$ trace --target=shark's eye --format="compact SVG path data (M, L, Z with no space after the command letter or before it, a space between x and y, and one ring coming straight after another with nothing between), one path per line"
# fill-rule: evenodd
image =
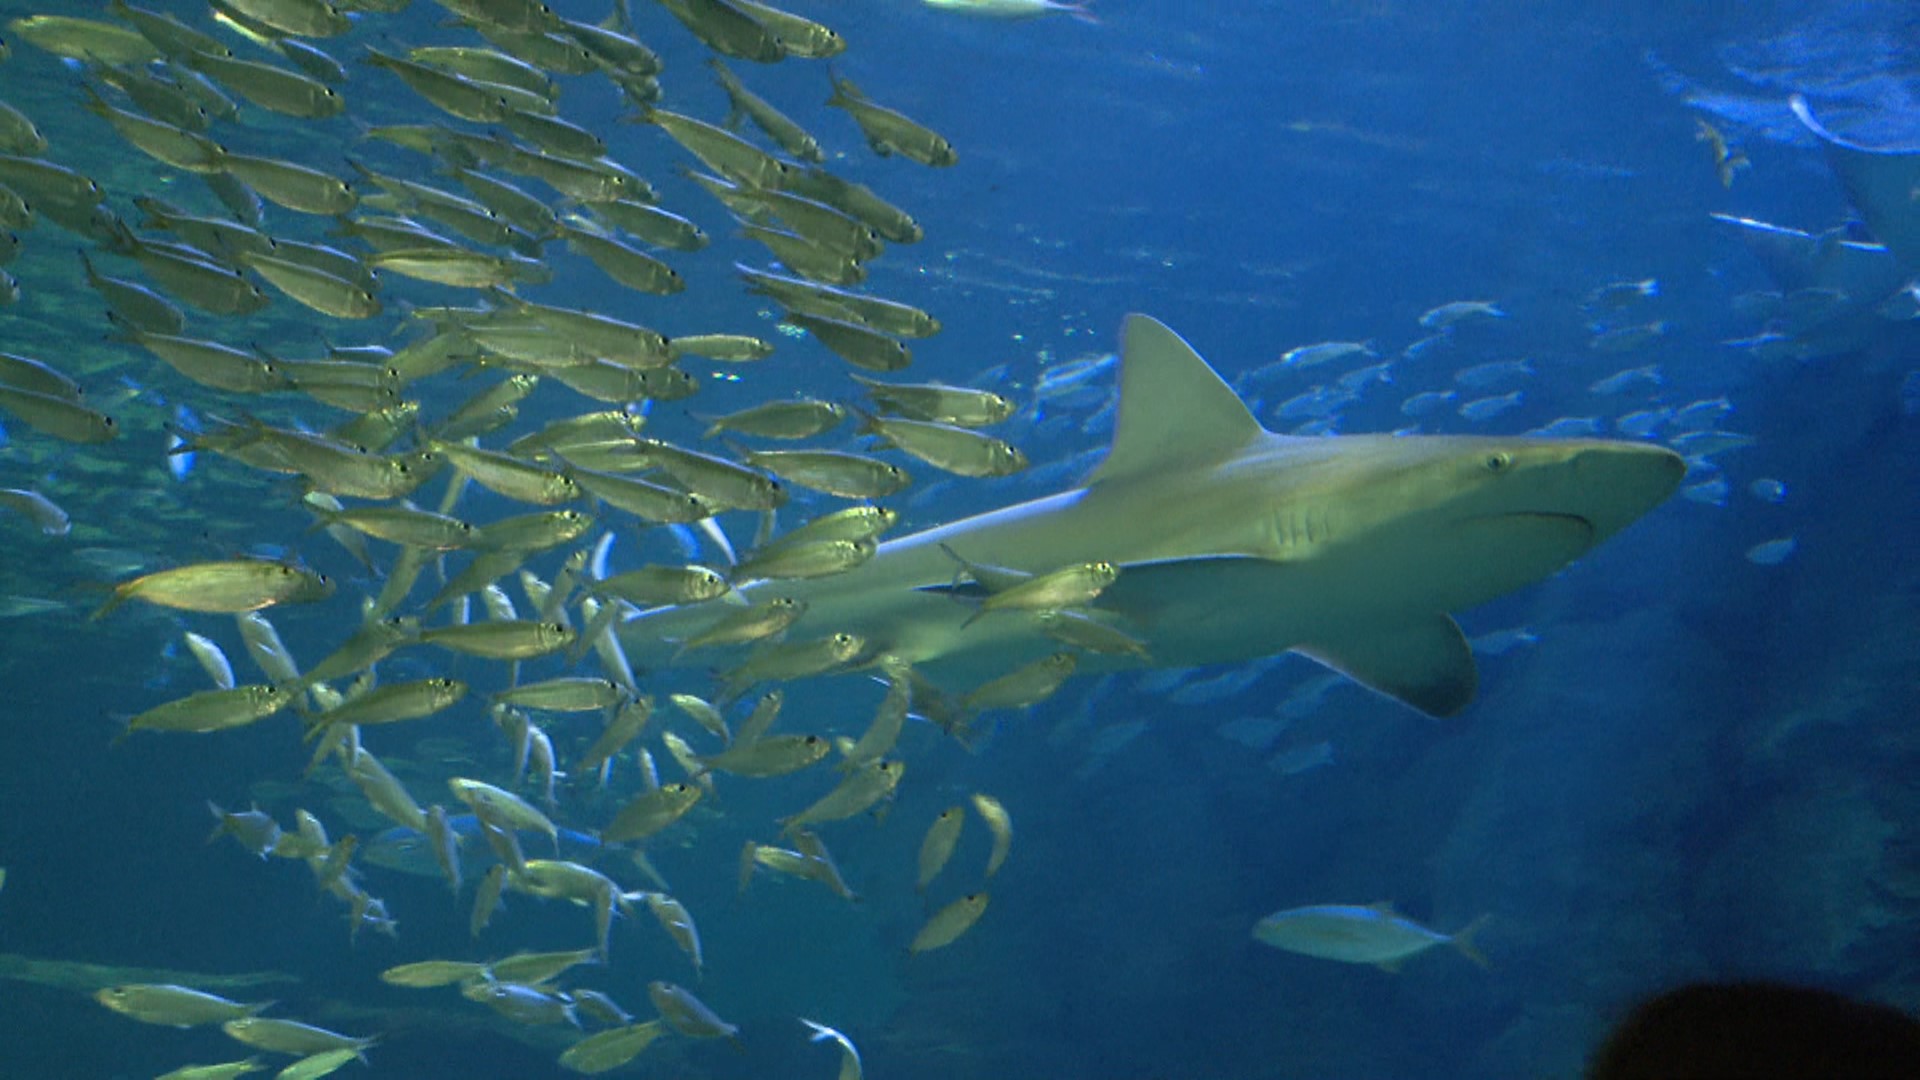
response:
M1505 452L1496 452L1489 455L1483 463L1488 472L1497 473L1503 472L1511 466L1512 458L1510 454Z

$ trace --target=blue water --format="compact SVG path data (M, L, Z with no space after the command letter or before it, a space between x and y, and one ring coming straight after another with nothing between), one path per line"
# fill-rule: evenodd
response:
M913 212L927 237L876 259L867 285L943 320L902 378L988 385L1026 407L1001 430L1035 461L1029 476L952 483L917 465L900 532L1069 486L1109 436L1111 373L1072 397L1033 402L1044 371L1113 351L1122 315L1145 311L1182 333L1277 431L1306 421L1277 409L1367 362L1391 366L1320 412L1312 432L1520 433L1573 417L1616 435L1621 416L1726 398L1716 428L1755 439L1694 466L1683 492L1564 572L1458 617L1483 651L1480 696L1460 717L1433 721L1289 657L1229 668L1080 678L1033 710L1000 714L976 753L916 721L900 744L910 772L889 811L821 828L860 903L764 872L739 895L735 856L827 784L735 779L651 849L706 941L700 977L642 910L615 925L611 964L569 974L646 1018L649 979L683 983L741 1030L738 1046L666 1038L632 1065L631 1075L831 1077L839 1062L796 1018L834 1024L861 1046L868 1077L1145 1080L1573 1076L1610 1025L1637 999L1688 979L1768 976L1920 1009L1916 653L1920 339L1910 300L1801 333L1764 267L1715 211L1817 234L1849 221L1845 194L1785 100L1800 91L1830 126L1865 143L1920 145L1920 17L1905 3L1305 3L1094 4L1100 20L979 21L902 0L790 0L852 43L835 70L951 139L961 163L942 171L869 154L815 61L731 65L829 147L829 166ZM66 605L0 622L0 1076L139 1077L249 1054L217 1031L140 1026L85 996L116 977L73 964L288 977L237 996L278 998L275 1014L381 1038L374 1073L424 1078L556 1075L569 1030L521 1030L450 991L397 991L376 978L390 965L590 944L587 911L515 894L477 942L443 880L365 864L363 883L398 918L398 939L349 929L304 867L205 842L208 801L267 809L287 828L298 806L366 842L389 826L333 768L302 780L307 755L288 716L222 735L113 738L124 717L208 686L179 639L186 628L214 637L253 680L230 619L135 606L89 623L100 585L141 570L250 552L291 552L341 583L327 603L269 612L295 657L311 664L346 637L378 581L307 524L294 483L206 454L178 481L163 455L176 410L322 427L346 417L287 395L253 402L190 384L110 331L72 253L88 241L43 220L20 234L21 302L0 312L0 346L67 370L127 431L110 447L72 447L6 419L0 487L38 487L73 515L65 538L7 517L0 593ZM676 335L722 330L767 335L781 350L760 365L686 364L704 384L693 400L655 405L653 434L692 444L696 419L798 392L851 399L839 360L775 329L776 308L740 289L728 264L766 260L676 167L691 160L656 130L631 126L603 80L564 78L562 109L717 238L707 251L665 256L692 284L673 298L626 292L550 242L556 282L527 296L604 311ZM35 119L58 161L95 177L130 224L136 193L219 212L195 179L144 160L82 107L81 74L9 31L0 97ZM385 682L451 672L477 691L448 714L366 736L424 804L455 774L506 782L511 755L482 706L506 682L499 665L415 649L381 667ZM1394 972L1279 952L1250 938L1255 921L1283 907L1384 902L1440 933L1487 915L1484 970L1442 947ZM926 911L980 885L988 839L977 818L925 902L912 889L925 824L975 790L1001 798L1017 832L986 918L948 949L906 955ZM381 318L353 325L280 300L247 320L192 314L188 332L310 358L328 344L397 343L407 304L471 304L473 294L388 277ZM425 159L357 138L349 120L297 121L245 106L214 134L239 148L345 173L343 157L435 184ZM726 104L702 67L708 52L656 4L635 0L636 32L665 59L663 106L718 121ZM792 685L780 729L859 734L882 690L859 676ZM422 0L401 16L364 15L329 51L479 42ZM388 74L350 62L349 117L369 123L428 122L433 112ZM1593 289L1651 277L1658 293L1604 315L1603 327L1662 325L1635 348L1595 349ZM1418 348L1423 311L1454 300L1491 301L1505 313ZM1379 360L1275 372L1285 350L1328 340L1370 342ZM618 801L579 776L564 783L558 817L571 828L602 825ZM550 385L526 402L512 434L592 406ZM1752 162L1724 187L1695 125L1704 119ZM1524 358L1534 374L1484 390L1455 385L1456 370ZM624 530L622 560L684 558L671 536ZM566 761L598 731L591 716L546 722ZM420 390L436 416L480 383L444 374ZM268 231L316 241L323 223L270 207ZM649 692L712 689L693 669L641 677ZM1661 380L1600 396L1591 383L1648 364ZM482 522L524 509L475 490L460 512ZM1805 339L1789 356L1725 344L1769 332ZM1515 389L1518 405L1476 423L1459 406ZM652 888L622 855L596 864L628 888ZM1416 393L1458 396L1417 420L1400 409ZM563 15L598 23L608 4L559 0ZM151 2L211 32L200 5ZM55 8L5 0L7 19ZM551 578L564 551L529 564Z

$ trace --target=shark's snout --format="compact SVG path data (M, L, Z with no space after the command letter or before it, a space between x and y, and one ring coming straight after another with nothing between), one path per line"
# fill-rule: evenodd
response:
M1588 444L1571 458L1570 506L1565 511L1584 518L1594 529L1594 543L1600 542L1646 514L1673 494L1687 470L1683 457L1666 448L1642 443L1608 441Z

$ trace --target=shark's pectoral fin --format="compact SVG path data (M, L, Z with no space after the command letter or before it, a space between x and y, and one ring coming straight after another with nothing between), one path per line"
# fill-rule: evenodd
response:
M1458 625L1446 614L1438 613L1397 625L1364 627L1351 633L1297 647L1297 651L1379 693L1436 718L1457 714L1475 695L1478 674L1468 644Z
M1815 118L1805 99L1796 93L1790 100L1791 107L1804 126L1824 143L1831 166L1876 240L1887 247L1908 273L1920 268L1920 197L1920 149L1867 148L1832 134Z

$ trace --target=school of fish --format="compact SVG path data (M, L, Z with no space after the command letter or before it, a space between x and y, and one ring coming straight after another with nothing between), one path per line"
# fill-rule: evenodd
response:
M739 601L735 583L822 577L859 567L901 515L880 500L935 498L949 478L1064 482L1090 464L1078 456L1037 468L995 425L1096 434L1112 420L1108 356L1049 366L1023 404L991 388L907 381L912 346L942 329L934 313L863 289L871 260L924 237L912 214L830 168L848 149L931 169L959 160L946 137L868 94L830 64L848 45L830 26L751 0L657 0L705 64L664 64L623 0L576 20L534 0L434 0L431 19L402 18L411 0L221 0L166 10L92 0L9 23L9 41L60 59L70 97L100 125L77 134L0 99L0 267L26 252L60 252L106 313L101 325L142 381L168 388L167 407L74 378L60 357L0 352L0 414L38 438L113 454L131 432L164 436L174 476L199 466L248 491L295 485L301 508L373 583L332 652L295 658L274 627L343 587L295 557L184 558L112 581L93 617L157 608L186 620L181 639L210 685L132 716L115 738L200 737L288 719L309 781L352 791L389 827L377 835L340 832L304 807L287 819L210 804L216 834L263 860L300 861L347 915L349 932L398 935L399 918L372 890L393 866L444 876L480 940L499 906L524 897L585 909L580 949L466 961L424 957L386 970L387 985L457 995L509 1023L572 1031L559 1065L587 1075L628 1067L661 1039L735 1039L738 1029L679 983L649 980L644 1020L578 976L615 960L619 920L658 926L705 987L745 973L706 972L698 923L647 853L712 810L723 784L777 785L790 806L733 858L742 892L767 873L856 900L822 835L876 826L911 773L899 747L911 717L930 716L964 736L969 713L1038 704L1065 684L1074 654L970 689L959 718L929 707L912 668L829 626L788 637L805 604ZM1462 300L1435 307L1417 321L1426 335L1384 362L1374 340L1301 344L1235 380L1252 407L1296 434L1332 434L1352 405L1508 316L1495 301ZM928 899L924 921L897 945L907 955L954 946L981 921L1013 843L1013 816L994 793L971 791L926 822L915 865L890 868ZM277 1075L316 1078L367 1056L380 1034L328 1031L279 1006L166 982L101 988L101 1006L150 1026L217 1026L245 1049L292 1059ZM1689 500L1723 506L1732 488L1716 459L1754 441L1719 428L1731 401L1652 401L1666 377L1651 361L1594 380L1591 412L1541 424L1538 434L1662 438L1690 460ZM1319 905L1270 915L1255 937L1309 956L1386 965L1444 943L1476 959L1469 930L1442 936L1382 907ZM1124 652L1139 646L1078 615L1116 575L1107 563L1074 565L999 589L956 553L954 572L992 590L974 618L1037 617L1070 648ZM651 682L628 662L616 628L635 609L696 603L715 615L677 654L713 651L721 678L705 696ZM705 440L669 441L648 428L653 411L801 354L845 366L846 381L702 418ZM1450 413L1475 426L1527 405L1532 362L1478 356L1393 408L1411 427ZM679 293L741 287L771 305L771 326L691 326L673 334L568 300L585 273L665 318ZM1093 732L1084 777L1141 731L1089 719L1116 684L1183 704L1223 699L1271 669L1254 663L1209 682L1190 670L1106 678L1088 688L1068 722ZM1589 357L1638 356L1667 337L1656 280L1602 283L1584 300ZM405 781L370 749L407 723L458 713L484 719L470 774ZM784 682L856 671L884 687L868 720L780 732ZM1768 325L1736 350L1797 358L1845 299L1792 288L1756 300ZM1271 719L1222 725L1287 776L1332 762L1331 745L1276 746L1288 717L1316 708L1337 677L1298 687ZM848 125L820 139L752 89L757 64L815 64L821 93ZM676 269L676 255L735 240L765 249L718 282ZM75 524L46 493L0 489L0 509L57 538ZM933 7L999 17L1087 13L1079 3L926 1ZM637 563L626 555L636 528L672 533L690 551L682 561ZM104 175L74 164L84 139L114 140L144 166ZM792 1039L838 1045L843 1080L863 1069L850 1036L797 1016ZM566 102L597 95L636 127L602 131L564 116ZM712 80L730 103L723 118L674 107L689 83ZM669 208L647 177L672 172L712 202ZM991 841L984 866L949 869L970 821ZM389 680L380 667L397 653L463 671ZM268 1067L252 1057L167 1072L166 1077L239 1076ZM1722 185L1749 162L1702 121ZM1533 641L1519 627L1473 639L1490 656ZM1793 554L1788 536L1755 544L1748 559L1771 566ZM1788 498L1782 481L1756 476L1744 488L1767 504ZM751 546L736 553L721 518L758 527ZM29 288L0 268L0 308ZM807 509L804 524L776 527L788 503ZM1276 402L1324 368L1345 371ZM230 661L218 638L241 641L245 663ZM1744 235L1775 227L1727 218Z

